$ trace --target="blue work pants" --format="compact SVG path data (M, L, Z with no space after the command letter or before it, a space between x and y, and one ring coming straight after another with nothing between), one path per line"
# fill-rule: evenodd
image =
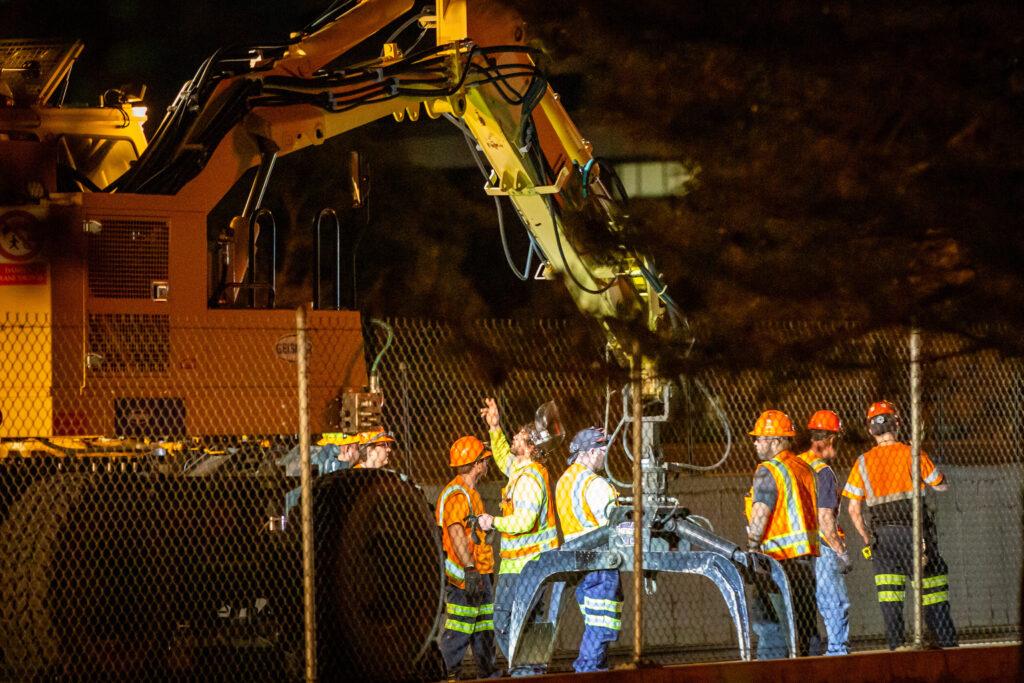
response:
M823 619L827 636L827 649L817 636L811 639L818 641L811 649L811 655L841 655L848 654L849 630L849 601L845 579L842 573L837 553L829 546L823 542L820 549L821 553L815 564L817 608Z
M477 667L478 677L487 677L493 675L495 668L494 631L493 614L494 608L490 574L481 575L484 583L484 590L480 595L470 597L465 590L448 583L446 589L446 619L440 642L440 648L449 677L457 679L460 675L463 661L467 649L471 644Z
M574 672L602 671L608 669L607 656L608 645L617 640L621 631L621 615L623 603L623 596L619 573L615 570L600 570L586 574L576 590L576 597L584 620L584 629L577 658L574 663Z

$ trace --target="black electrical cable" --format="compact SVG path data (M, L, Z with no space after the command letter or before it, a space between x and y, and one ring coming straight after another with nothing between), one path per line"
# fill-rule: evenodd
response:
M494 197L500 236L504 255L509 268L520 281L528 281L533 254L536 249L536 243L531 233L527 230L527 235L530 241L530 248L523 271L519 271L513 260L507 238L502 207L499 197ZM469 131L456 117L445 114L446 118L461 131L468 146L472 156L485 181L489 180L489 175L477 149L476 144Z

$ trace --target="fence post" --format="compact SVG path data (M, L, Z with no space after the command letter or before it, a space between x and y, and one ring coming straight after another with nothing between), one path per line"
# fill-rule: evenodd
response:
M316 680L316 639L314 589L313 503L308 395L307 350L307 313L304 305L296 308L296 327L300 456L303 589L305 664L305 680L310 683Z
M639 341L634 344L631 384L632 411L633 495L633 579L634 601L634 631L632 661L634 666L639 667L641 661L643 646L643 515L644 507L642 474L643 442L642 361Z
M923 521L922 510L920 453L922 436L921 413L921 403L920 332L916 326L911 328L909 341L910 361L911 421L911 461L913 545L913 573L912 580L914 600L913 605L913 647L920 650L923 646L922 629L922 561Z

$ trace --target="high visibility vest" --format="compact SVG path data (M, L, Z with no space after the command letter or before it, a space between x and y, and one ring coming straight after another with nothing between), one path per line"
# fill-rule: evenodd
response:
M903 442L876 446L859 457L844 489L844 494L852 498L866 500L869 507L881 504L913 498L913 489L911 469L911 447ZM942 483L943 475L926 453L921 450L920 457L921 490L927 485L936 486Z
M484 538L482 532L473 533L465 524L463 519L444 519L446 505L451 496L465 496L467 513L477 516L485 512L482 500L478 492L465 487L460 477L455 477L442 491L439 497L435 513L436 521L442 532L443 546L446 554L445 563L445 573L449 582L459 588L465 588L465 567L455 552L448 534L448 526L454 523L462 524L465 530L466 538L476 570L483 575L493 573L493 551Z
M529 477L538 484L542 492L541 499L530 506L538 511L537 521L529 532L515 534L501 533L500 556L503 560L509 560L531 558L543 551L557 548L559 544L555 507L549 494L550 488L548 470L540 463L532 462L511 478L503 490L501 505L502 516L512 515L515 511L515 502L514 498L516 485L523 477Z
M838 479L834 471L826 460L815 456L813 451L808 451L799 455L799 458L808 464L816 475L820 474L825 468L829 468L831 475L835 481L837 497L840 492L838 488ZM836 527L838 536L843 540L846 534L838 522L838 509L836 512ZM819 529L819 537L821 541L825 540Z
M758 467L764 467L772 477L776 487L777 495L775 507L770 513L768 524L761 545L762 552L778 560L789 559L809 555L816 556L820 553L814 473L809 466L789 451L783 451L770 460L762 462ZM745 499L745 510L748 524L751 518L753 501L753 488Z
M558 516L564 537L567 541L600 526L598 520L587 499L587 489L601 477L585 466L579 463L573 463L563 474L557 483L555 497ZM613 496L618 496L613 487Z

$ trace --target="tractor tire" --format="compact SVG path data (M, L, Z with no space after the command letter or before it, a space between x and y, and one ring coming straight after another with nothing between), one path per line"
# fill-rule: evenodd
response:
M143 512L149 497L147 482L139 477L86 474L56 475L36 482L11 506L0 530L0 646L4 651L7 669L21 678L77 678L86 677L142 679L151 668L165 629L152 621L165 602L160 586L152 582L152 567L146 555L144 539L153 537L157 530Z
M319 678L326 681L355 680L382 681L421 680L442 607L443 570L440 538L424 492L398 473L386 470L359 469L339 472L317 479L314 490L314 532L318 649L317 661Z

